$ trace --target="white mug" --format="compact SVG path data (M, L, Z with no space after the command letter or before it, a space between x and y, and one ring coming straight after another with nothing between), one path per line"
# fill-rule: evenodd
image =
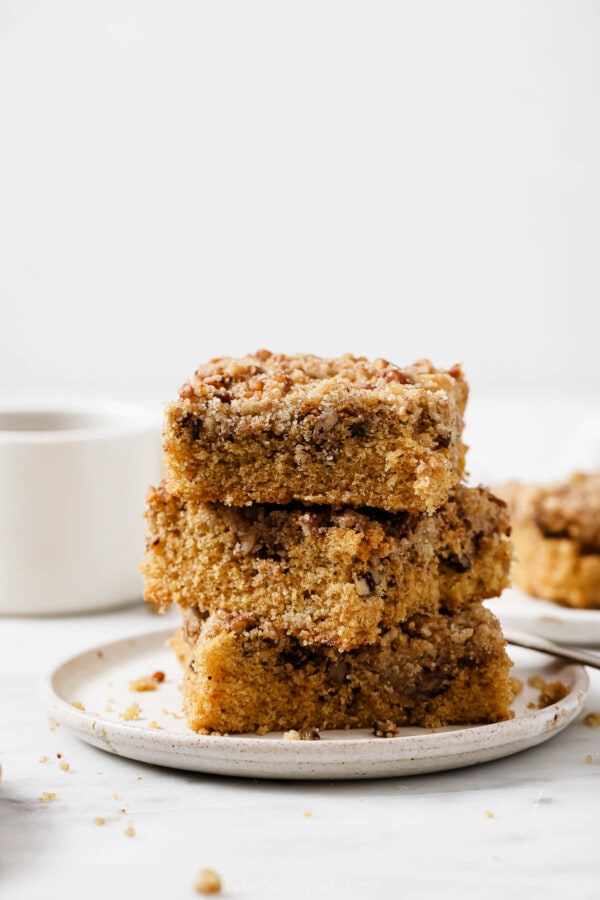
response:
M22 615L59 614L91 611L124 605L142 596L142 583L138 568L142 556L144 495L149 484L156 484L161 478L160 423L157 414L139 407L110 401L44 401L0 403L0 613Z

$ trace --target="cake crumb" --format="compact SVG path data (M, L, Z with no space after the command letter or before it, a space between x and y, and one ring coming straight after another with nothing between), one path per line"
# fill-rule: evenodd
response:
M513 693L515 697L519 695L522 691L524 687L523 681L515 676L510 676L509 680Z
M303 817L306 818L311 818L312 816L312 812L309 810L308 810L303 813Z
M494 819L494 814L492 811L488 810L487 810L485 814L488 819Z
M161 729L162 727L156 720L152 720L149 724L148 728L155 729Z
M96 816L93 821L95 825L102 826L106 824L105 818L101 816Z
M154 672L152 676L157 682L162 683L165 679L165 674L162 670L158 670Z
M40 797L38 797L38 801L45 803L52 801L56 799L56 793L52 792L48 792L44 791Z
M60 727L58 722L53 718L52 717L48 717L48 722L49 730L53 732L56 728Z
M222 890L222 882L218 873L211 869L202 869L194 884L194 889L196 893L207 895L214 894L220 894Z
M320 740L321 738L319 729L314 727L304 728L300 729L299 734L299 739L302 741L311 741Z
M158 687L159 681L154 675L148 675L144 676L141 676L129 683L129 691L140 692L155 691Z
M375 721L372 726L373 734L378 737L391 738L397 735L399 730L396 724L389 720L383 721Z
M587 726L591 728L595 728L600 726L600 713L594 712L589 712L585 717L582 722Z
M134 702L123 712L119 713L119 717L127 721L136 720L140 718L141 709L138 703Z
M589 755L586 755L586 762L587 764L591 764L593 761L593 757L591 754L587 754Z
M120 799L120 794L118 793L113 793L112 798L116 800Z
M134 826L129 825L124 831L125 836L130 837L134 837L136 833L134 828L132 827Z
M39 762L41 764L47 763L49 760L49 756L45 755L44 755L40 757Z
M537 704L528 704L528 708L534 708L543 709L559 701L568 695L570 688L561 681L547 682L539 675L533 675L528 680L528 685L540 691Z
M83 703L79 701L75 701L73 702L72 702L71 706L79 710L84 711L85 711L85 707Z
M59 768L64 772L68 772L70 769L70 765L69 763L65 761L61 761L59 764Z
M287 731L283 734L283 739L287 741L291 741L300 740L300 735L298 731L294 729Z

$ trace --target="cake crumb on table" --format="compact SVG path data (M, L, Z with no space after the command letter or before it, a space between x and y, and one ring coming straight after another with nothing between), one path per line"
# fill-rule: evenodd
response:
M64 760L59 763L59 768L64 772L68 772L70 769L70 764Z
M152 729L160 729L163 727L156 721L158 720L153 720L149 723L148 727Z
M56 799L56 793L52 792L48 792L44 791L40 797L38 797L38 801L44 803L50 802Z
M488 819L494 819L494 814L492 811L488 810L487 810L485 814Z
M287 741L291 741L300 740L300 735L298 731L293 729L288 731L284 732L283 739Z
M134 828L132 827L134 826L129 825L124 831L125 836L130 837L134 837L136 833Z
M47 763L49 760L49 756L45 755L44 755L40 757L39 762L41 764Z
M587 764L591 764L593 761L593 756L590 754L589 753L586 757L586 762Z
M587 726L591 728L595 728L600 726L600 713L594 712L589 712L585 717L582 722Z
M94 818L93 822L95 825L102 826L106 824L106 822L105 818L101 816L98 816Z
M85 711L85 707L83 703L79 701L76 701L72 702L71 706L81 711Z
M222 882L218 873L211 869L202 869L194 884L194 889L197 893L206 895L215 894L220 894L222 890Z
M312 812L309 810L308 810L303 813L303 817L306 818L311 818L312 816Z

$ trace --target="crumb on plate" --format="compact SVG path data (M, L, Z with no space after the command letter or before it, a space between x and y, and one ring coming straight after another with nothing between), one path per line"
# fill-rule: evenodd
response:
M566 696L567 696L570 690L569 686L560 681L548 682L540 675L533 675L528 680L528 685L540 691L537 704L529 703L527 708L535 708L542 709L558 702Z
M397 735L399 731L398 726L390 720L384 720L380 721L374 721L372 728L373 734L378 737L391 738Z
M129 683L129 690L136 692L144 692L157 690L160 681L153 675L145 675L137 678Z
M123 712L119 713L119 717L127 721L136 720L140 719L141 709L138 703L134 702Z

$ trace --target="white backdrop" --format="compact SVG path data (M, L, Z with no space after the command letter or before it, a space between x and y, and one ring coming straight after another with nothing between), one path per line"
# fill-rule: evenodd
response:
M463 360L475 392L599 393L600 259L600 3L578 0L391 2L201 2L76 0L50 3L0 0L0 390L4 393L93 392L126 397L148 388L167 399L200 361L218 354L239 353L265 346L279 351L354 352L406 362L425 354L442 366Z

